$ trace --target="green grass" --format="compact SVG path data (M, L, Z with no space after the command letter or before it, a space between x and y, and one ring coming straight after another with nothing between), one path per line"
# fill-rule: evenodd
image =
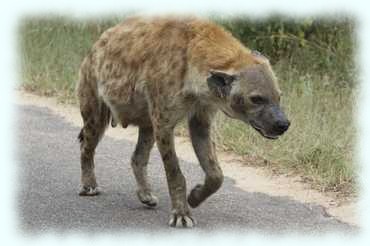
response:
M319 70L317 64L324 64L326 55L317 52L311 46L306 49L299 46L288 55L282 55L281 59L274 58L273 66L281 85L283 93L282 102L292 123L288 132L278 140L274 141L264 139L250 127L240 122L231 120L219 113L216 123L216 137L220 147L251 158L263 161L249 164L266 163L271 167L282 172L294 171L302 175L319 189L325 190L354 191L357 167L353 163L355 131L353 117L356 91L353 84L356 79L354 73L354 67L351 62L353 57L351 45L347 39L352 33L346 33L345 49L335 41L338 52L331 46L329 51L334 54L325 69L331 71ZM22 86L26 89L42 95L57 96L60 100L71 103L75 103L74 89L80 63L94 42L105 29L118 22L118 18L89 21L73 21L67 18L55 17L31 18L25 19L20 27L20 53ZM351 77L353 81L343 81L346 77ZM307 72L313 63L312 72ZM340 54L339 58L335 60L335 54ZM182 124L181 132L185 132ZM332 66L333 62L338 65Z
M20 31L20 46L22 73L22 81L24 88L45 95L53 95L62 100L73 101L75 84L78 78L78 68L84 57L94 42L104 30L118 21L114 19L97 21L98 24L89 24L89 22L79 22L61 17L48 18L40 19L28 19L21 24Z

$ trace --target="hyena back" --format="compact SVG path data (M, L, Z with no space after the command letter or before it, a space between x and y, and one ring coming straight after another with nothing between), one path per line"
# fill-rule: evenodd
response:
M217 190L223 182L223 175L217 160L214 143L211 137L211 126L215 113L220 110L230 117L245 121L267 138L275 138L287 130L289 123L279 107L280 91L274 75L267 59L263 56L246 48L229 33L210 21L194 18L173 18L169 17L153 18L138 18L129 19L105 31L94 45L80 67L80 79L77 87L77 91L83 123L83 127L79 135L81 146L81 176L82 188L79 195L97 195L98 191L94 170L94 151L108 124L119 124L124 128L131 124L139 127L138 141L131 162L138 187L137 193L141 202L148 206L155 207L158 201L152 193L147 177L147 164L152 147L156 141L164 164L172 205L172 211L169 225L179 227L193 227L194 221L187 206L196 207ZM193 188L187 198L185 179L180 169L174 146L174 128L178 122L187 116L191 140L196 154L206 176L204 183Z

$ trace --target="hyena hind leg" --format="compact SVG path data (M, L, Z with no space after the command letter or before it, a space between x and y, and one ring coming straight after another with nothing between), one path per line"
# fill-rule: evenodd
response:
M87 104L81 104L81 113L83 120L83 127L78 137L80 141L80 148L81 154L80 158L81 166L81 187L79 195L84 196L94 196L99 194L98 186L96 180L94 168L95 168L94 160L95 150L110 120L110 113L109 109L106 105L101 102L99 104L98 99L91 98L91 102Z
M154 207L158 204L158 199L152 194L151 187L148 181L147 169L148 159L149 161L150 152L154 144L154 140L153 131L152 127L143 128L145 127L140 127L139 130L138 140L135 151L132 156L131 163L132 168L135 176L138 187L137 194L140 201L145 205L149 207Z

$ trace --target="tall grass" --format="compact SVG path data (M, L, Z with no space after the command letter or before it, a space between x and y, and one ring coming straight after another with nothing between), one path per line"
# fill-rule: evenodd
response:
M20 27L20 48L22 72L22 84L26 89L46 95L56 95L59 99L64 100L73 101L75 84L78 78L78 69L83 58L88 52L94 42L104 30L118 22L118 19L100 20L93 22L80 22L61 17L45 17L47 18L36 19L30 18L23 21Z
M353 162L353 151L355 133L353 117L356 77L353 54L354 47L353 32L354 25L351 20L342 18L326 20L313 18L298 20L274 17L256 22L245 18L240 18L232 20L215 17L216 21L222 24L249 47L257 49L270 57L283 91L282 103L292 123L287 133L276 141L266 140L251 128L243 123L231 120L219 113L216 123L216 137L220 147L251 158L257 161L249 164L265 163L282 171L297 171L322 190L352 190L356 175L356 168ZM26 18L20 26L20 51L22 70L22 86L28 90L44 95L53 95L64 101L74 102L74 89L80 63L94 42L104 30L118 22L119 18L89 21L74 21L66 18L65 17Z

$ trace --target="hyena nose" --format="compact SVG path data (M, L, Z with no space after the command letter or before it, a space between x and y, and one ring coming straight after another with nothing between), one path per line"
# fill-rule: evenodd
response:
M276 130L280 132L281 133L285 132L287 129L288 131L288 129L290 125L290 121L286 120L278 120L275 124L275 126Z

